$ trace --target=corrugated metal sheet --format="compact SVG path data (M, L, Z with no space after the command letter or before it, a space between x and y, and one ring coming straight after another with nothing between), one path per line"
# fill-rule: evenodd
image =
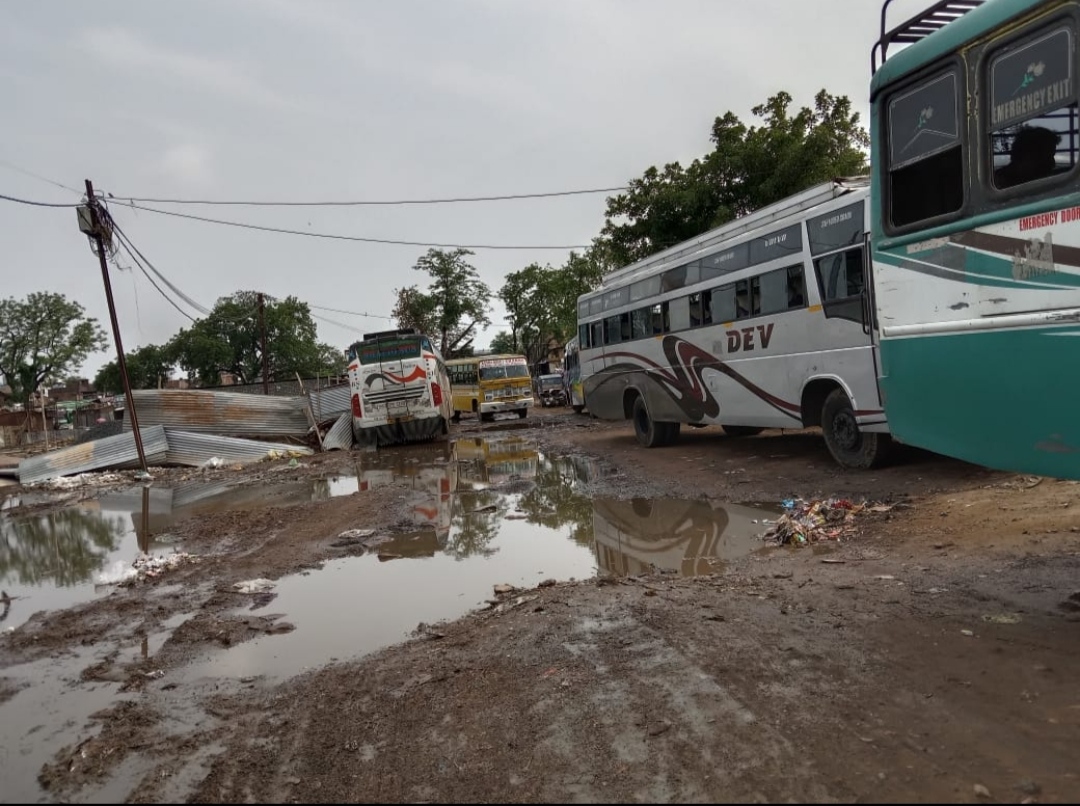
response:
M253 462L265 459L270 451L292 452L301 455L310 455L314 453L309 447L227 437L211 434L194 433L169 427L165 429L169 448L165 459L167 463L199 467L215 456L227 464Z
M132 393L141 427L159 425L173 427L190 433L219 434L237 437L305 437L309 427L302 398L265 396L203 390L137 390ZM125 418L124 431L131 431L130 419Z
M352 425L352 415L350 411L340 415L336 422L322 439L322 443L324 451L337 450L348 450L352 448L354 440Z
M315 419L321 422L335 418L344 413L351 412L351 388L347 383L336 386L309 392L310 403Z
M21 483L30 484L55 478L98 470L139 467L138 454L133 433L125 433L51 452L23 460L19 466L19 478ZM162 426L140 427L146 460L149 465L159 465L165 462L168 446L165 430Z

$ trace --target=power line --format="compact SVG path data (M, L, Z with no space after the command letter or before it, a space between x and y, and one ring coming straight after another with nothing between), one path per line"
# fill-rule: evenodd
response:
M118 196L110 194L109 198L115 201L167 204L237 206L304 207L390 206L486 202L562 197L626 191L627 186L618 187L489 196L388 200L302 201L247 201L225 200L171 199Z
M586 249L586 245L501 245L479 244L461 244L422 242L352 236L294 230L212 218L147 207L133 203L126 203L125 207L163 215L252 230L335 240L419 247L464 249L519 250L563 250ZM78 206L76 205L44 205L48 206Z
M82 206L80 203L51 203L28 200L0 194L0 199L20 204L39 207L58 208L76 208Z
M350 311L323 306L315 305L308 303L308 307L319 310L324 310L354 316L370 318L377 318L382 319L391 320L395 317L385 315L381 315L359 312Z
M165 277L131 241L111 215L109 215L110 222L123 246L128 249L130 255L133 250L152 272L180 298L199 313L204 316L208 315L210 311L185 293ZM140 266L145 274L146 270L140 262Z
M9 169L46 183L60 188L76 194L82 196L84 192L64 184L40 175L11 163L5 160L0 159L0 164Z
M123 238L119 238L121 246L152 285L164 299L168 302L182 315L194 323L195 320L193 317L178 306L178 304L161 289L139 261Z

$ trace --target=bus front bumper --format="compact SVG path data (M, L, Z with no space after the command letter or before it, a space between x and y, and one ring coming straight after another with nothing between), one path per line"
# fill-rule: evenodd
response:
M514 412L530 408L535 403L531 397L512 400L504 400L484 402L480 403L480 410L481 414L490 414L510 412Z

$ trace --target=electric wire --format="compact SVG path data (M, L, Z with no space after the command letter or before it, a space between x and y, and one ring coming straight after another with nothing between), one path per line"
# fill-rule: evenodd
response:
M158 286L154 279L146 270L123 238L118 238L121 246L124 250L135 263L143 274L160 295L182 315L192 322L196 322L195 318L182 309L160 286Z
M0 159L0 164L9 169L40 181L82 196L84 192L20 167L11 163L6 160Z
M23 199L11 196L0 194L0 199L19 204L38 207L57 208L76 208L83 205L80 203L57 203L43 202Z
M164 276L134 244L111 215L106 211L112 226L121 243L127 247L130 255L133 251L151 271L182 300L203 316L209 315L210 310L193 299L176 286ZM146 274L146 267L142 271ZM141 269L143 264L139 264Z
M328 207L425 205L523 200L609 193L626 191L627 187L616 187L487 196L386 200L291 201L216 200L198 199L177 199L124 196L110 194L109 198L115 201L162 204L273 207Z
M538 250L563 250L586 249L587 245L508 245L443 243L385 239L295 230L213 218L148 207L133 203L124 203L124 207L162 215L245 229L326 239L393 245L453 249L517 250L521 251Z

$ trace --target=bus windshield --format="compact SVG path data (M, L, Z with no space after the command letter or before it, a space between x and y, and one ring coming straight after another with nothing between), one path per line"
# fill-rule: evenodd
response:
M481 364L479 370L479 376L481 381L496 380L514 378L525 378L529 377L528 369L526 364L523 362L518 364L500 365L489 365Z
M416 358L421 356L421 338L416 336L382 338L358 343L354 347L362 365L373 364L388 361L397 361Z

